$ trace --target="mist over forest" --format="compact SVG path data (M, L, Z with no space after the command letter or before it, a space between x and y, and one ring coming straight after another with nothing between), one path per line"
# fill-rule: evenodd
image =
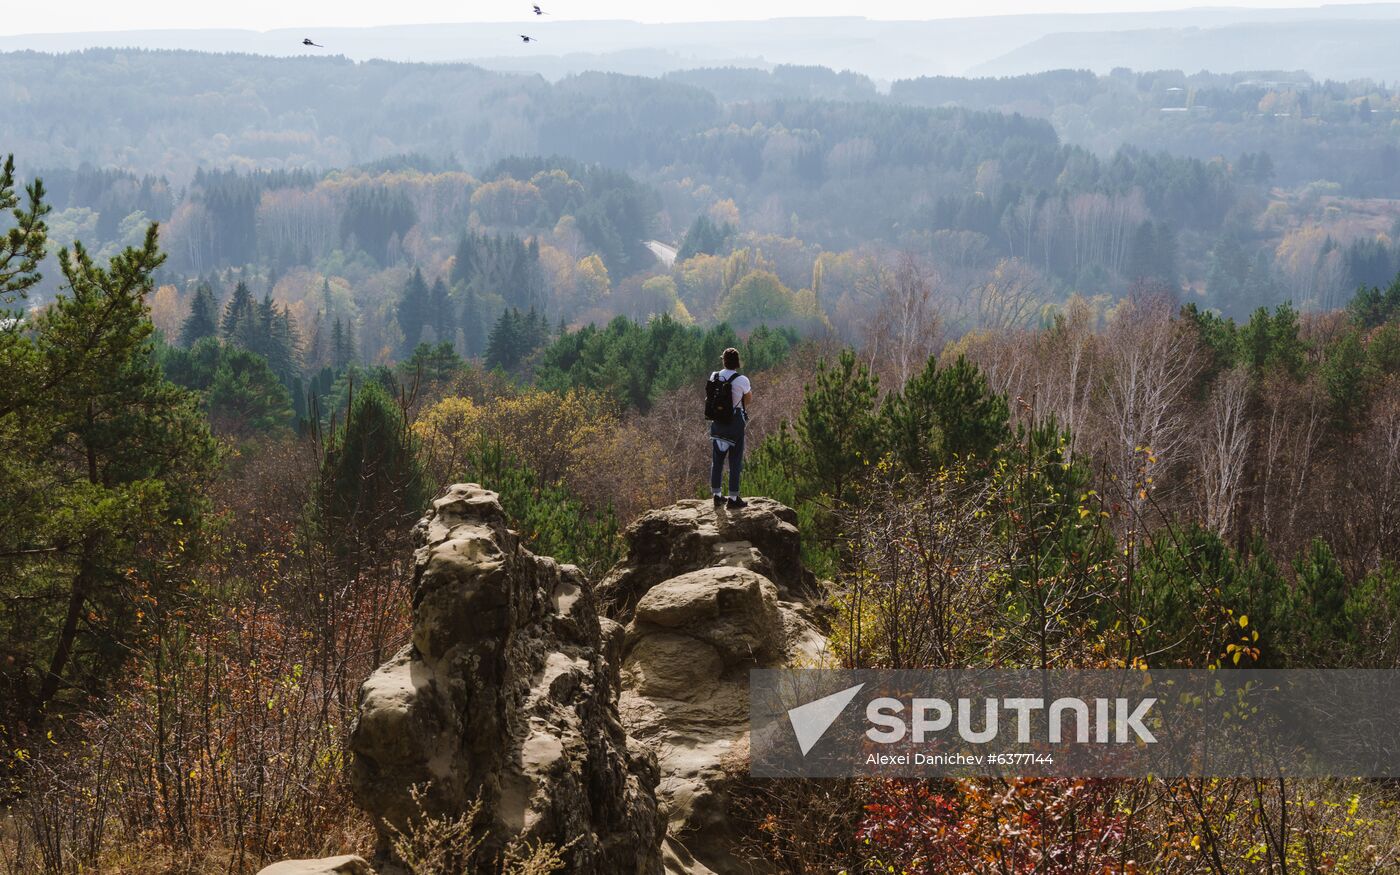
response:
M1400 799L1385 781L1036 779L757 781L742 768L749 668L1400 668L1400 42L1400 4L1285 10L1223 9L896 22L818 18L694 25L532 20L541 45L520 42L521 24L0 36L0 770L0 875L252 873L283 858L362 853L383 875L500 872L665 872L1156 873L1388 872L1400 861ZM742 507L704 489L712 452L699 389L732 347L755 385ZM573 757L546 776L520 745L535 730ZM668 626L694 593L721 618ZM496 710L483 719L432 689L468 690Z
M95 49L68 55L0 55L9 144L25 175L46 179L55 240L83 239L108 252L136 241L148 221L159 221L172 284L221 271L250 272L282 284L274 296L294 306L306 330L318 309L363 325L367 353L385 355L387 313L414 268L439 276L464 235L478 232L530 239L545 259L530 290L490 289L489 312L536 305L554 321L574 322L596 302L578 296L578 264L588 254L600 257L614 284L662 269L641 245L652 238L691 256L759 252L789 291L808 293L840 335L854 341L858 276L814 269L877 255L916 254L935 272L958 331L985 324L975 290L1011 273L1021 302L1012 322L1032 325L1039 308L1078 295L1115 297L1135 282L1156 284L1208 309L1238 316L1288 300L1305 309L1341 306L1358 285L1384 283L1395 268L1389 242L1400 194L1399 97L1383 83L1316 81L1304 72L1195 73L1059 71L996 79L922 77L878 85L866 76L819 67L711 68L675 71L658 78L588 72L556 81L470 66ZM723 291L684 260L669 271L676 299L696 319L713 319ZM329 278L343 279L353 294L307 305ZM622 296L611 311L643 318L650 304ZM713 240L686 239L703 219L726 231Z

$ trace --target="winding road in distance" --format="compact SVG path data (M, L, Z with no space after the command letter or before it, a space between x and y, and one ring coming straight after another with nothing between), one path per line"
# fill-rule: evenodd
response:
M655 240L650 240L643 243L667 269L672 268L676 260L678 249Z

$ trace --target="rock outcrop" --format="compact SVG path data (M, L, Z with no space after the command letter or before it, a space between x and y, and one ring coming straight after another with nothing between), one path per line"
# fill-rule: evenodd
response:
M598 587L599 600L606 615L626 621L640 598L658 583L691 571L715 567L744 567L771 580L786 599L809 599L818 593L815 579L802 563L796 511L770 499L750 499L746 508L735 510L714 506L711 501L687 500L641 515L626 531L628 551L622 562L610 571Z
M574 568L528 552L509 528L495 494L471 484L451 487L416 527L412 641L364 682L351 739L353 790L380 830L380 873L397 873L391 839L425 816L458 819L480 799L487 840L476 860L488 872L502 847L514 838L566 847L567 872L591 875L726 875L767 871L739 850L740 826L730 803L734 780L745 771L748 752L748 671L753 668L821 664L825 658L818 585L802 564L795 511L760 498L739 511L691 500L646 514L627 529L628 555L594 588ZM261 875L375 875L363 859L344 857L276 864Z
M777 502L753 498L745 509L716 508L710 501L687 501L644 515L627 530L628 555L598 586L599 599L624 626L621 645L621 716L628 733L657 752L661 774L658 796L667 819L666 868L673 873L754 873L763 867L737 854L738 833L730 803L731 782L746 766L748 746L748 670L755 668L822 662L825 644L815 615L816 582L802 564L795 512Z
M478 858L488 860L511 838L564 845L570 873L659 873L664 825L653 792L659 778L654 754L629 739L619 721L615 663L607 664L605 650L621 645L621 628L598 617L591 589L577 569L528 552L508 528L495 494L470 484L450 488L417 526L412 641L362 685L359 717L352 731L352 781L358 801L374 818L381 837L381 855L388 856L390 836L408 828L421 809L429 816L459 816L480 798L490 835Z

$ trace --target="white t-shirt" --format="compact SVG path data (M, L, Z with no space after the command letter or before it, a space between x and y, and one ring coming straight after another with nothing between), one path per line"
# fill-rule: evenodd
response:
M753 390L748 376L740 375L731 382L732 400L733 407L738 410L743 408L743 396ZM736 373L733 369L723 369L717 372L720 379L726 380Z

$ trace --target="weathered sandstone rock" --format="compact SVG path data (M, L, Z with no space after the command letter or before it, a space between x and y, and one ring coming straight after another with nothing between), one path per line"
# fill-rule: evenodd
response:
M474 485L453 486L418 525L412 642L363 683L358 721L352 730L352 781L359 804L374 817L381 836L381 856L389 857L389 837L408 828L419 810L411 795L416 786L428 816L458 816L480 797L490 835L479 857L484 867L512 837L566 846L570 873L659 873L663 830L653 791L659 777L652 752L628 740L618 719L616 669L605 662L605 653L622 645L622 628L599 620L589 586L577 569L531 554L508 528L495 494Z
M707 875L769 871L760 861L744 859L738 849L739 829L729 801L733 775L743 770L748 750L748 670L755 668L821 663L825 640L818 630L811 601L817 585L802 565L794 511L766 499L750 499L750 507L734 512L705 501L687 501L643 516L627 530L628 556L608 574L598 591L618 619L627 623L621 647L621 716L628 733L657 751L662 779L657 792L669 826L664 855L667 872Z
M744 859L729 794L748 757L748 672L754 668L824 663L818 584L802 565L795 512L779 503L759 498L738 512L691 500L646 514L627 529L628 554L594 590L576 569L530 553L508 528L495 495L473 484L450 488L418 525L412 642L362 684L359 717L352 731L352 781L359 804L373 816L380 833L380 873L399 874L389 841L421 815L459 817L480 798L489 837L476 862L488 872L501 848L514 838L566 846L568 873L735 875L771 871L760 861ZM261 875L375 875L359 857L280 863Z

